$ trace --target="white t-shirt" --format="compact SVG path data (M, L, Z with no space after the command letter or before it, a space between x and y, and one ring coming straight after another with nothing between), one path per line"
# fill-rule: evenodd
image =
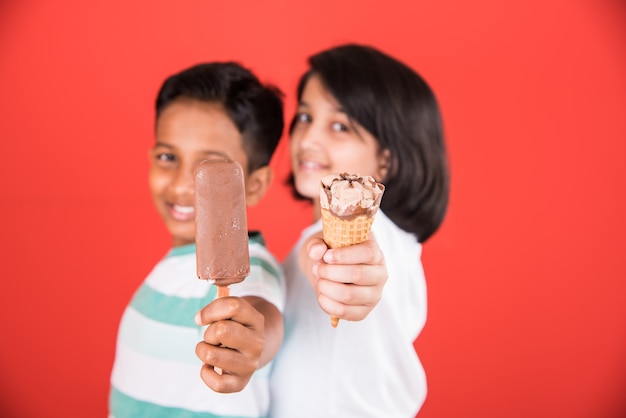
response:
M384 254L389 277L380 302L364 320L354 322L341 320L336 328L331 327L329 317L320 307L311 285L298 268L297 255L302 242L312 234L321 230L321 221L304 230L298 243L283 264L286 279L287 297L284 315L285 321L285 337L282 348L274 360L271 382L270 418L339 417L414 417L424 402L427 390L425 373L412 344L425 324L427 310L426 285L421 260L421 246L414 236L399 229L392 221L379 211L373 224L373 235Z

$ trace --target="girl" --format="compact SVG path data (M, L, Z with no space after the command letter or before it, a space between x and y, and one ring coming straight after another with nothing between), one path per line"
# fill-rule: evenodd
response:
M310 69L302 76L297 90L298 108L290 126L291 140L292 181L296 194L312 201L314 224L303 231L301 238L284 263L287 280L287 300L285 310L285 339L274 363L270 416L275 417L415 417L426 397L426 375L412 345L426 320L426 284L420 259L422 243L436 232L445 215L449 192L449 177L439 109L433 92L421 77L401 62L370 47L357 45L345 45L316 54L309 59ZM343 172L371 176L387 186L372 228L373 239L360 246L329 250L321 239L319 184L323 176ZM329 325L328 314L344 319L335 329Z

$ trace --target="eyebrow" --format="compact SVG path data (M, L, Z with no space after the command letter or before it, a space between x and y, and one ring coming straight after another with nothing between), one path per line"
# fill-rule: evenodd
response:
M154 145L155 149L157 147L163 147L170 148L170 149L174 147L170 145L159 141L156 141Z
M205 151L201 151L201 153L207 156L218 156L225 159L231 159L229 156L222 152L214 150L203 150ZM155 148L160 147L164 147L170 149L174 149L175 147L169 144L157 141L154 146Z
M342 107L334 108L334 105L333 107L333 111L336 113L342 113L347 115L347 113ZM298 103L298 107L305 107L307 108L311 106L306 102L301 100L300 100Z
M221 152L217 151L213 151L209 150L210 151L204 151L203 153L206 155L214 155L230 160L231 158L227 155Z

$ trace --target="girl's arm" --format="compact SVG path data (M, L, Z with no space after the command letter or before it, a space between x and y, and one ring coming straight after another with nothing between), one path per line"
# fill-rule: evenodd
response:
M380 300L388 276L383 254L375 240L371 238L362 243L347 247L329 249L323 240L321 232L312 236L302 245L299 255L299 261L300 267L309 280L318 295L318 302L323 310L330 315L347 320L357 321L365 318Z

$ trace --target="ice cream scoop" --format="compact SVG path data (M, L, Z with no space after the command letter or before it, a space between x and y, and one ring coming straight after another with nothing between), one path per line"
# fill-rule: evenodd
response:
M321 208L328 210L336 216L343 218L353 217L361 215L374 216L380 204L385 187L382 183L378 183L370 176L362 176L345 173L337 175L331 175L323 177L321 181L321 185L320 202Z

